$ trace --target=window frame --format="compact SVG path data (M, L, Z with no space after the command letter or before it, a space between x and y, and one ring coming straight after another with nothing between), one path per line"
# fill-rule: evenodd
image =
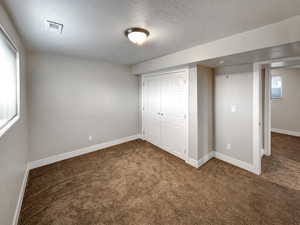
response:
M275 75L271 76L271 99L274 100L279 100L283 98L283 82L282 75ZM280 77L281 83L281 96L279 97L273 97L272 89L274 89L272 87L273 77Z
M16 102L16 109L17 107L16 113L13 117L8 120L4 125L0 127L0 138L20 119L20 105L21 101L20 90L20 54L16 44L15 44L13 40L8 33L0 23L0 32L4 37L10 46L15 52L16 56L16 97L17 95Z

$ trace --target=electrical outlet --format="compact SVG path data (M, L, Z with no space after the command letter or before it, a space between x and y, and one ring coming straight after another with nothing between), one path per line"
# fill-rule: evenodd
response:
M230 150L231 148L231 144L227 144L226 147L227 150Z
M93 137L91 136L89 136L88 139L90 141L92 141Z

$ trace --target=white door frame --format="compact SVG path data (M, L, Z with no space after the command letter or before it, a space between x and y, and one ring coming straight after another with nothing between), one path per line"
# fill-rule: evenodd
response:
M271 79L270 66L267 64L262 65L262 66L265 70L265 92L261 94L264 94L264 122L263 120L264 126L264 131L263 129L264 135L264 141L263 139L264 145L263 154L269 156L271 155Z
M185 155L184 161L185 159L185 162L188 158L189 148L189 102L189 71L188 67L184 67L180 68L168 70L165 70L151 73L143 74L141 76L141 89L142 87L141 96L141 107L140 109L142 114L141 118L142 126L142 139L147 140L145 136L144 135L144 122L143 124L144 118L144 112L143 114L144 106L144 87L143 89L144 83L144 79L148 77L155 76L159 76L166 75L178 72L184 72L186 76L186 86L187 84L186 91L186 145L185 149L186 149L184 156Z
M254 63L254 68L253 91L254 89L253 96L253 160L256 174L261 174L261 157L264 155L271 156L271 76L269 66L271 63L278 62L287 61L300 60L300 57L290 57L288 58L283 58L277 59L258 62ZM262 135L260 135L260 126L262 122L264 123L264 150L262 155L262 150L260 147L260 142L262 138ZM260 76L261 76L261 72L264 67L265 71L266 71L265 76L265 92L261 94L261 88L262 86ZM260 116L263 109L260 104L260 99L262 98L262 94L263 94L265 98L264 105L264 121L261 120Z

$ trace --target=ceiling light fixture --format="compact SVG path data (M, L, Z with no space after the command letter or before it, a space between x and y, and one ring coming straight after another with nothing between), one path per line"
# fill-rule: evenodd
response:
M140 45L141 45L146 41L150 34L150 32L142 28L134 27L133 28L129 28L124 31L125 35L129 40L135 44Z

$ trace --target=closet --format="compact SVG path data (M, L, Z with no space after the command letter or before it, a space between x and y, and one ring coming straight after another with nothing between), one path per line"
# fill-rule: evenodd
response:
M143 138L149 142L178 157L185 160L186 156L188 136L187 128L188 122L188 69L179 70L145 75L142 76L142 128Z

